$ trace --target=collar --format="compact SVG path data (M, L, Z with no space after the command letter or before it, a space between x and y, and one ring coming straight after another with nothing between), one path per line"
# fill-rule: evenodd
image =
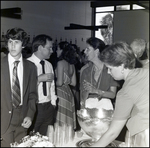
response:
M33 52L32 56L34 60L35 63L38 64L40 63L41 59L39 59ZM43 60L44 60L44 59L43 58Z
M23 60L22 55L21 56L18 60L14 59L10 54L9 52L8 56L8 60L11 66L12 65L13 65L15 61L20 61L21 64Z

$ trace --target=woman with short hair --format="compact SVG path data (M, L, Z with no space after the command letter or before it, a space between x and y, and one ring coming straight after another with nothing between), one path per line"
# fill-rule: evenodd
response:
M107 131L96 143L91 146L94 147L105 147L114 140L115 140L121 131L124 126L125 125L126 125L128 130L127 135L128 137L124 139L129 139L125 142L126 147L149 147L149 71L148 69L140 68L135 68L136 57L135 56L131 48L127 43L123 42L119 42L111 45L102 52L100 56L100 60L105 63L105 64L108 69L108 73L116 80L121 80L123 79L125 81L122 87L117 94L116 99L115 109L113 119L108 130Z

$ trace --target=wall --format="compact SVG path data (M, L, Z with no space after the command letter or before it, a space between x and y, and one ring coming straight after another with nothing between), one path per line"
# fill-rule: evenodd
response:
M64 30L64 26L69 26L70 23L74 23L84 25L91 25L92 8L90 6L90 1L1 1L1 9L3 8L7 8L20 7L22 10L22 18L21 20L3 17L1 17L1 35L3 31L5 34L6 32L9 28L15 27L19 27L23 28L26 32L30 34L31 40L32 42L33 35L35 35L43 33L50 35L55 41L56 37L59 43L61 37L64 41L66 38L68 42L71 39L73 43L75 43L75 39L77 39L77 44L80 48L81 50L85 48L85 39L91 36L91 31L89 30Z
M81 50L85 48L85 39L91 36L91 30L64 30L64 26L69 26L70 23L74 23L88 26L91 25L92 9L90 6L90 1L33 1L1 1L1 8L5 8L20 7L22 10L22 19L20 20L2 17L1 18L1 34L8 29L16 26L24 28L30 35L32 40L33 36L41 33L45 33L51 36L55 41L56 37L59 43L61 37L64 41L66 38L68 42L71 39L74 44L77 38L77 44ZM142 10L136 10L132 11L120 11L114 12L114 35L113 40L115 41L122 40L126 41L130 43L134 38L142 38L149 42L149 12Z
M129 44L134 40L132 39L138 38L142 38L146 40L147 41L149 41L149 12L144 10L135 10L133 11L120 11L114 12L114 42L121 40L124 41L128 42Z

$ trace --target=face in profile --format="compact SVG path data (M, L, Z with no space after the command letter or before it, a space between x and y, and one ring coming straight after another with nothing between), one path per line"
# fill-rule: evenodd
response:
M52 41L48 41L47 39L46 43L47 44L43 47L42 52L44 59L49 59L50 56L53 52L53 48L52 50L53 45Z
M86 57L88 61L93 61L94 57L95 59L96 53L93 47L88 44L87 45L87 46L84 52Z
M22 45L22 41L18 40L9 39L8 42L8 48L10 55L16 59L19 59L21 57L22 47L23 49Z
M108 74L109 74L116 80L121 80L125 77L123 77L123 73L122 66L120 66L116 67L105 64L108 69Z
M62 51L58 45L56 52L57 52L57 57L61 57L60 56L62 52Z

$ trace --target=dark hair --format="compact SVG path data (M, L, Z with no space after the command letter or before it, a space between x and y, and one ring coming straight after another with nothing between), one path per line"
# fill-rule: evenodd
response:
M77 60L76 59L76 52L71 44L69 44L65 46L63 50L62 48L62 53L59 59L60 60L64 59L65 60L69 63L72 64L76 64Z
M122 65L120 64L124 64L124 68L128 68L131 69L135 68L136 58L130 46L125 42L119 41L121 42L117 42L111 45L106 48L105 49L105 50L101 52L100 56L100 60L105 63L111 66L115 66L116 67Z
M105 48L105 44L102 40L95 37L91 37L87 39L86 42L88 44L94 48L95 50L98 49L99 49L100 54L104 49Z
M71 44L71 45L74 49L75 51L80 49L79 48L76 44Z
M44 47L46 44L47 39L48 41L52 41L52 38L50 36L43 34L39 34L41 35L37 35L32 42L32 48L33 52L36 52L38 50L38 46L41 45Z
M59 42L57 47L60 47L59 48L59 49L63 51L64 49L65 51L66 46L70 45L68 44L70 43L66 41L63 41ZM59 58L58 56L58 61L63 59L62 56L62 52ZM57 49L58 49L58 48L57 48Z
M5 37L6 44L7 44L9 39L18 40L22 41L22 46L24 47L28 44L29 40L29 38L27 34L23 29L15 27L16 28L9 29L6 34Z
M59 43L58 46L60 47L60 51L61 50L65 49L66 46L70 44L66 41L63 41Z

